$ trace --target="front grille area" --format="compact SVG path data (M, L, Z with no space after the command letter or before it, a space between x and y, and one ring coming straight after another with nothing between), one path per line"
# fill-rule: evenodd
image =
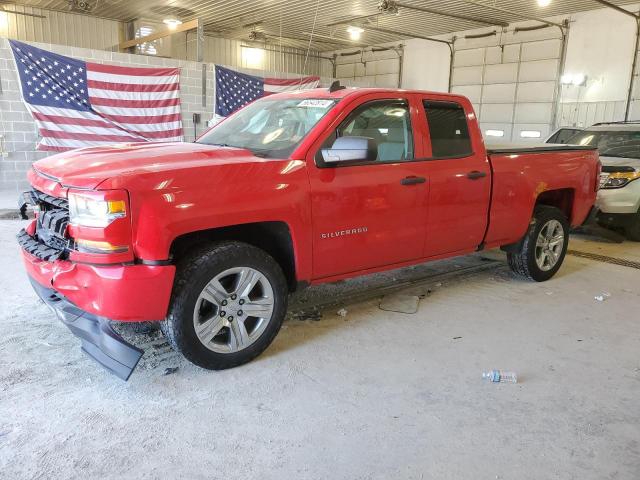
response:
M23 197L38 210L35 235L31 237L23 231L18 236L18 240L22 247L37 257L49 261L67 257L69 249L73 248L73 243L66 233L69 221L69 206L67 200L55 197L36 190L24 193Z

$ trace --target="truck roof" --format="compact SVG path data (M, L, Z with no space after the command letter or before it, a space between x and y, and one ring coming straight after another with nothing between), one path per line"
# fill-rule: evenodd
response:
M417 90L392 88L364 87L347 87L330 93L329 88L321 88L302 90L290 92L286 92L270 95L270 97L277 96L277 98L316 98L341 99L350 96L363 95L373 93L387 93L394 94L399 92L408 93L412 93L443 96L449 96L452 98L465 98L459 95L448 93Z

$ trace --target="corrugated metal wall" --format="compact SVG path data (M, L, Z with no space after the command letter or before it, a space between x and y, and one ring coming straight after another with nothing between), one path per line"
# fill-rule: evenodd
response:
M117 51L117 46L124 38L124 22L77 14L53 11L17 5L6 6L6 15L0 16L0 37L6 37L20 40L111 51ZM318 51L311 50L305 64L306 50L282 46L282 52L277 44L267 44L261 56L261 62L257 65L248 63L247 56L242 54L246 47L243 41L211 37L206 36L204 48L204 61L208 63L217 63L233 67L258 69L271 72L292 73L305 73L309 75L331 76L332 68L330 61L318 58ZM185 34L176 34L164 39L157 53L174 58L196 61L195 31ZM12 10L30 15L11 14ZM151 22L144 23L153 26Z
M17 5L5 6L5 15L0 24L0 37L6 37L20 40L113 51L123 37L123 24L117 21L83 15L45 10ZM46 18L10 13L12 11L47 17Z

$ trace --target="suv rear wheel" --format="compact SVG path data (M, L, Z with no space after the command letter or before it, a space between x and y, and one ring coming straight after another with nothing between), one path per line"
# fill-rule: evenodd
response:
M279 330L286 312L288 290L283 272L274 259L260 249L241 242L222 242L201 249L179 264L169 314L161 324L162 330L172 347L193 363L204 368L217 370L234 367L248 362L264 351L274 339Z
M519 251L508 253L508 260L510 268L517 274L526 278L540 282L545 281L554 276L561 266L567 251L569 236L569 224L563 213L555 207L540 205L535 208L533 218L528 231L521 244Z

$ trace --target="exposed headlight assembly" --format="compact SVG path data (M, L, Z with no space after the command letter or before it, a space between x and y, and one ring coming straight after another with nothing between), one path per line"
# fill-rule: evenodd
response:
M87 195L80 193L74 193L70 192L68 196L69 205L70 223L74 225L89 227L96 227L103 228L107 226L117 219L126 217L127 213L126 208L126 201L123 199L112 199L100 198L94 195Z

